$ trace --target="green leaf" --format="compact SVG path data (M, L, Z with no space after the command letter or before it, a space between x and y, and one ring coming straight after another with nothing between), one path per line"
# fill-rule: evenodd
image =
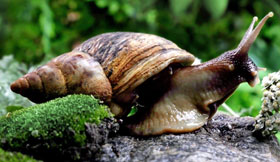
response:
M130 117L136 114L138 110L139 109L135 106L134 105L131 109L131 110L127 116L128 117Z
M11 106L7 106L6 109L7 112L13 112L17 110L23 109L25 107L21 106L15 105L9 105Z
M192 1L193 0L170 0L169 2L172 10L175 15L178 16L188 8Z
M4 56L0 61L0 79L1 77L0 84L0 116L4 115L12 109L12 108L15 109L15 107L9 107L11 105L19 105L25 107L32 105L32 103L27 99L17 94L12 92L10 89L10 84L17 79L25 74L28 70L25 64L17 62L18 61L14 60L13 56Z
M212 17L212 18L216 19L220 17L224 13L226 9L228 4L228 0L204 0L204 5L205 7L211 15Z
M277 138L280 143L280 133L279 131L276 135Z

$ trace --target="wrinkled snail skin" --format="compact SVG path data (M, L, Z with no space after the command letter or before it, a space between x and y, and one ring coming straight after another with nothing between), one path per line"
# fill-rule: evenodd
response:
M171 77L170 81L168 84L169 88L149 110L143 113L144 115L138 114L139 117L134 117L127 122L128 127L135 135L156 135L164 133L173 133L190 132L200 128L202 126L214 115L219 105L221 105L234 91L241 82L246 82L253 87L260 82L257 74L259 69L248 56L248 51L251 45L256 38L265 21L274 14L270 13L264 17L255 29L253 27L257 19L255 17L245 35L236 49L229 51L214 59L199 65L184 67L177 69L175 73Z
M132 134L139 135L156 135L164 133L172 133L189 132L198 129L206 123L215 113L217 109L234 91L241 82L248 82L252 87L259 82L258 71L262 68L258 68L248 56L249 48L256 38L267 19L273 16L273 12L269 12L260 22L255 28L253 27L258 18L255 17L237 48L224 53L220 56L207 62L197 65L191 66L195 59L193 55L184 50L180 49L177 45L163 38L149 34L125 32L107 33L96 36L86 41L72 51L56 57L46 64L20 78L11 84L12 91L20 94L37 103L44 102L54 98L64 96L68 94L90 94L104 101L109 105L112 112L118 117L124 119L124 125ZM132 117L126 117L131 107L135 104L139 106L139 112Z
M202 64L194 66L184 67L177 69L171 77L168 90L165 93L155 104L151 106L149 113L145 114L141 120L133 118L132 120L128 122L128 126L136 135L154 135L171 132L172 133L191 132L201 127L214 115L218 108L234 91L240 83L257 79L257 76L252 76L252 71L257 71L257 67L247 56L247 54L241 55L236 54L236 51L231 51L224 54L217 58ZM237 64L236 60L240 59Z

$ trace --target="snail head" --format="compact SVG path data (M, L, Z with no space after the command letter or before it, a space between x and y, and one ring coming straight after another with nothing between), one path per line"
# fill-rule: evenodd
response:
M220 56L223 58L227 58L223 60L228 60L233 65L232 67L240 77L242 81L243 80L246 81L252 87L253 87L260 82L258 75L258 71L266 70L265 68L261 68L256 66L256 65L248 55L248 52L251 46L256 39L258 35L268 18L272 17L273 16L273 12L269 12L259 23L254 29L255 22L259 19L256 17L254 17L250 25L241 41L236 49L226 52L222 55Z

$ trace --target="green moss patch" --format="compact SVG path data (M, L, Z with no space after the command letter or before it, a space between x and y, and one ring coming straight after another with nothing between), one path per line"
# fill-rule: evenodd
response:
M10 152L5 151L0 148L0 162L35 162L38 160L35 160L32 158L28 156L24 155L20 153Z
M59 98L46 103L40 104L27 108L16 111L0 118L0 137L1 141L0 146L9 149L19 151L26 150L27 152L30 150L47 150L64 151L67 147L77 146L77 147L85 145L86 141L85 123L100 123L102 119L113 116L109 112L107 106L103 105L96 99L91 96L85 95L70 95L63 98Z

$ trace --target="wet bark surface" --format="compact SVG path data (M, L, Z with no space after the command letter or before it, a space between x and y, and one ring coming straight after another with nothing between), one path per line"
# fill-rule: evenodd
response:
M182 134L167 134L159 136L147 137L138 137L123 135L115 135L111 136L105 135L109 138L101 140L103 144L98 143L98 150L95 149L94 153L82 159L85 161L216 161L276 161L274 162L280 161L280 146L275 136L271 136L266 139L261 139L254 136L252 132L253 129L254 119L249 117L234 117L219 113L216 114L209 123L200 129L194 132ZM89 138L90 137L97 139L98 133L94 132L90 136L92 129L88 129ZM95 148L93 141L91 147ZM90 148L90 143L87 147Z

